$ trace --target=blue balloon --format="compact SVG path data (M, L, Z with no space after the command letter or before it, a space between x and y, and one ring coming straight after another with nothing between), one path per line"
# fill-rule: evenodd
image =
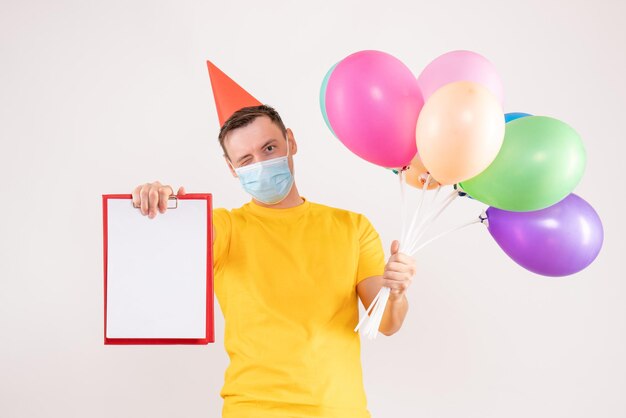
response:
M528 116L533 116L533 115L525 113L519 112L513 112L511 113L507 113L503 116L505 116L505 123L507 123L516 119L517 119Z
M320 90L320 95L319 99L321 112L323 116L325 122L327 126L335 137L337 137L329 121L326 110L326 93L328 82L332 73L335 68L340 62L337 62L329 69L324 78Z

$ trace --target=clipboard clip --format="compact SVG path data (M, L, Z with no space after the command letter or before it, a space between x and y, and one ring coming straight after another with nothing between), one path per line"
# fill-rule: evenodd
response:
M168 199L168 204L167 209L176 209L178 206L178 200L177 196L173 195L170 195ZM131 206L132 204L133 208L138 209L141 207L139 206L135 206L134 201L131 200ZM169 201L171 200L174 200L174 206L170 207L169 205Z

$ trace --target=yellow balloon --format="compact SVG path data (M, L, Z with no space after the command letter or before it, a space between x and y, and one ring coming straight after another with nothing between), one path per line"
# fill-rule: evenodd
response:
M487 168L496 157L502 145L505 131L505 121L501 105L498 100L488 89L477 83L465 81L449 83L437 90L426 102L419 116L416 129L416 141L419 154L424 165L433 177L442 185L453 184L472 178Z
M406 183L416 188L423 189L426 180L429 173L425 166L423 165L418 152L411 161L408 169L404 172ZM432 190L440 186L436 179L432 178L429 183L428 190Z

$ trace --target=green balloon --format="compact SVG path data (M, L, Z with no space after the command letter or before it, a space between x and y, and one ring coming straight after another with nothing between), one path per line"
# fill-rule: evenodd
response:
M528 116L507 123L503 144L496 158L488 168L475 177L459 183L463 190L473 198L496 208L520 212L540 210L553 205L569 195L579 182L584 172L586 161L586 154L581 138L575 130L565 123L553 118L542 116Z

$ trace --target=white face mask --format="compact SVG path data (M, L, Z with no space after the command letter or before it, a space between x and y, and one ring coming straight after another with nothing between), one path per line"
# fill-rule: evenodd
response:
M287 138L287 155L285 156L259 162L238 168L234 168L229 160L229 163L238 176L241 184L245 191L260 202L267 204L275 204L285 199L292 187L294 182L293 176L289 168L288 160L289 154L289 141Z

